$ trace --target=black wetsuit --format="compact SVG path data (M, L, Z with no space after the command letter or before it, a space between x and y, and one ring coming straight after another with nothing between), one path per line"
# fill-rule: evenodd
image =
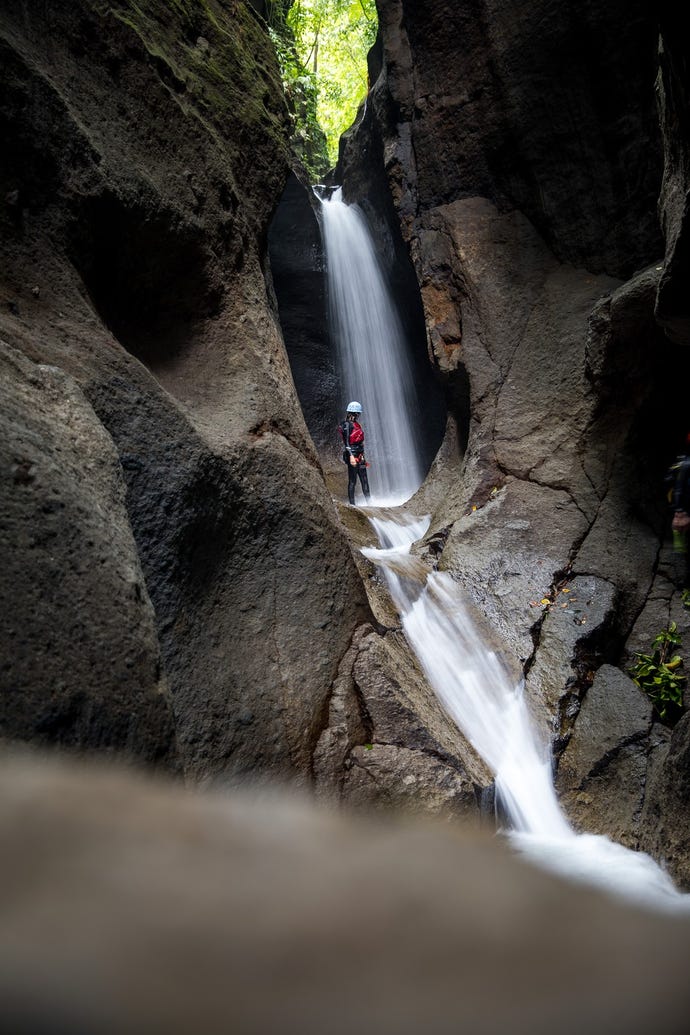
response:
M357 477L359 477L363 493L367 502L370 498L370 491L366 463L364 456L364 438L362 432L361 441L351 442L350 438L355 428L353 422L346 420L341 423L341 431L345 447L343 458L348 466L348 500L351 505L355 505L355 493ZM356 466L349 463L352 455L357 461ZM361 431L360 425L356 427Z

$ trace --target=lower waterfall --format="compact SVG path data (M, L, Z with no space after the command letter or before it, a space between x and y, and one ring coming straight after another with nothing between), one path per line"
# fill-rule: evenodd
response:
M385 517L370 511L370 520L382 548L364 548L363 553L382 568L392 597L402 619L403 630L443 708L495 775L496 796L508 821L507 835L515 849L537 864L570 878L602 886L612 893L657 908L690 910L690 896L679 893L668 875L645 853L632 851L600 835L577 834L569 824L558 802L552 776L549 744L540 743L520 686L514 686L500 658L485 648L459 585L445 572L420 573L421 562L409 554L413 543L424 535L431 519L387 512Z

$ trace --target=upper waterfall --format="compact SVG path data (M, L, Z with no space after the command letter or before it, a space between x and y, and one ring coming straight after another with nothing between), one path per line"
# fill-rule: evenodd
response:
M371 464L370 479L373 500L379 504L402 503L418 489L424 476L420 427L420 409L404 331L391 298L385 275L363 212L356 204L345 204L340 187L328 196L321 196L320 214L327 270L329 318L338 359L340 378L339 408L342 413L349 399L358 399L363 405L367 455Z

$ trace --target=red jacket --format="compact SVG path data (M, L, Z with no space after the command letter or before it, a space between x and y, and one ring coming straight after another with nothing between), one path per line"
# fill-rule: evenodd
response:
M362 454L364 446L364 433L360 424L356 421L345 420L338 426L345 445L349 452L356 456Z

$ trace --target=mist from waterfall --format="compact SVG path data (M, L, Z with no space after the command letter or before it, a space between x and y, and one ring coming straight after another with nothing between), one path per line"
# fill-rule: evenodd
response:
M405 335L393 302L364 214L356 204L345 204L340 187L329 195L319 195L322 232L326 259L330 325L338 360L341 389L339 409L342 416L350 399L362 403L366 451L373 504L391 505L403 502L417 490L423 478L419 407Z
M403 630L443 708L494 774L497 799L507 820L509 838L517 850L543 866L571 878L602 886L609 892L657 908L690 910L690 896L679 894L668 875L647 854L632 851L601 836L575 834L560 806L553 783L550 746L540 741L520 684L516 687L500 658L485 647L460 586L446 573L425 571L420 561L409 554L412 545L428 528L430 518L417 518L401 513L369 517L382 548L364 548L363 553L382 568L392 597L402 619Z

